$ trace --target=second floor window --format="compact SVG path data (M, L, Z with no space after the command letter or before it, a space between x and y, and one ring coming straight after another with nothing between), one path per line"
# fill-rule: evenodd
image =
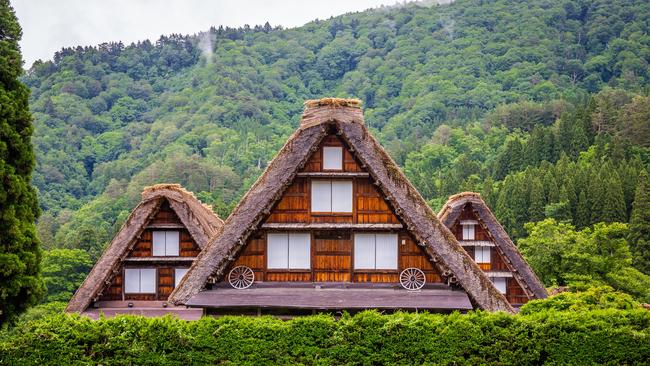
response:
M153 256L179 256L179 239L180 235L179 231L153 231Z
M189 268L175 268L175 274L174 278L175 282L175 287L177 287L181 280L187 272L188 272Z
M346 180L313 180L311 183L311 212L332 212L351 213L353 210L353 190L352 181Z

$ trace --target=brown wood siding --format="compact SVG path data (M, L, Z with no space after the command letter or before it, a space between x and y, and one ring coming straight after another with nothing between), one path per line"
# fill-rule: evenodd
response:
M270 216L268 217L267 222L272 223L304 223L309 222L310 190L310 181L306 179L297 178L287 189L278 203L274 207Z
M392 211L379 191L371 181L370 179L356 179L356 192L357 222L360 223L400 223L397 217Z
M313 256L312 263L314 282L349 282L351 278L352 256L352 234L348 231L320 231L313 234L312 249Z
M265 235L254 235L249 238L245 247L237 259L230 267L226 273L230 272L231 269L237 266L246 266L252 269L255 274L255 281L264 281L264 272L266 268L266 242ZM228 282L227 274L225 275L223 281Z
M507 278L506 296L507 300L512 304L525 304L529 300L527 296L515 278Z
M161 206L159 211L156 215L151 221L150 224L183 224L179 218L173 210L167 200L161 204Z
M157 294L158 300L166 300L171 293L174 287L174 268L164 267L157 268L158 284Z
M497 271L510 271L510 269L507 265L503 257L494 246L492 249L491 247L491 258L492 270Z
M413 267L421 269L425 274L427 283L439 283L443 282L439 272L435 268L429 258L421 247L417 245L407 232L403 231L399 236L398 240L399 254L399 272L407 268Z
M117 300L122 300L122 276L121 272L114 277L111 283L107 287L104 292L100 298L100 300L104 301Z

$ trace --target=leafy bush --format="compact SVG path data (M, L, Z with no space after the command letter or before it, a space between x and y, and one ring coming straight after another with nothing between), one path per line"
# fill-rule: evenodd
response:
M546 310L569 311L588 311L598 309L618 309L623 310L628 309L632 309L641 305L630 295L619 292L608 286L593 287L584 292L566 292L544 299L531 301L521 307L521 314L530 314Z
M307 364L320 365L343 364L532 364L642 364L650 358L650 312L637 309L603 309L574 312L542 310L519 315L499 313L472 312L466 315L456 313L451 315L402 313L382 315L374 311L363 312L353 316L345 315L339 320L323 315L298 318L288 321L267 317L256 318L240 317L204 318L198 321L187 322L170 317L152 318L125 316L95 321L76 315L57 315L31 322L0 333L0 365L57 364L150 365L225 364Z

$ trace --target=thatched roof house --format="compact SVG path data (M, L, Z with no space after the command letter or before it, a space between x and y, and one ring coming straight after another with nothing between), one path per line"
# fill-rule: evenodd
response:
M485 202L478 193L470 192L463 192L450 197L438 215L440 221L454 233L467 251L477 260L488 276L502 280L504 293L511 303L519 305L529 300L547 297L546 289L516 247ZM487 257L481 261L479 257ZM481 256L477 253L481 251Z
M248 257L256 279L313 282L318 278L343 278L350 282L368 281L370 285L394 281L406 263L417 263L427 271L428 278L435 279L448 300L464 292L474 308L510 312L514 309L461 246L456 238L431 209L397 165L366 128L359 100L329 98L306 102L300 125L233 211L220 231L200 254L190 270L170 296L170 301L176 304L207 307L212 306L276 306L269 298L269 289L252 287L243 291L219 288L241 257ZM391 308L423 308L419 305L409 306L408 301L420 296L418 302L434 292L407 293L396 291L373 297L374 289L355 290L350 284L331 292L330 298L340 296L340 307L378 307L376 301L392 301ZM313 253L302 270L291 270L290 263L282 274L272 269L270 255L266 250L277 235L289 236L289 264L291 260L291 234L304 232L305 247ZM386 245L399 251L398 255L381 253L396 265L387 265L388 270L357 270L368 260L379 268L379 240L387 241ZM313 302L321 288L294 291L284 282L279 283L284 299L303 297L305 307ZM366 254L357 251L369 236L373 241L374 258L360 258ZM327 257L336 257L343 266L329 267ZM315 192L326 192L329 201L323 204ZM341 182L341 192L334 192L334 182ZM331 167L325 161L333 156L338 158ZM334 205L342 206L338 212L325 213L317 211L335 211ZM326 245L336 246L336 251L321 249ZM364 206L369 202L377 207L370 209ZM341 197L342 203L330 198ZM364 297L376 300L364 302ZM455 309L452 301L448 308ZM319 257L319 249L325 253ZM229 295L234 300L228 303Z
M72 298L65 311L82 313L91 305L103 301L111 303L113 307L119 307L119 302L125 300L132 306L134 301L151 301L164 300L171 290L174 274L174 268L188 268L200 250L204 249L210 240L223 225L223 221L207 206L202 203L192 194L177 184L160 184L144 188L141 202L137 205ZM125 288L125 282L129 281L125 274L125 268L132 268L134 274L139 274L138 270L143 268L158 276L153 279L155 288L147 293L135 291L130 295ZM165 233L169 236L167 253L155 253L159 250L154 242L162 238L164 246Z

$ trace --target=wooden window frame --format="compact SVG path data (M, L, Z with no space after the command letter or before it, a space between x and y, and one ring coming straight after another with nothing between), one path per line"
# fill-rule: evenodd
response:
M399 233L387 232L352 232L352 248L351 267L353 273L395 273L399 272L400 264L400 257L399 253L400 241ZM375 236L374 249L375 258L374 263L374 268L357 268L355 260L356 258L356 234L371 234ZM395 248L396 254L396 261L395 268L377 268L377 235L391 235L391 234L396 236Z
M154 257L176 257L181 256L181 230L152 230L151 237L151 256ZM178 254L176 255L168 255L167 252L167 233L169 233L170 232L174 232L178 233L178 241L177 245L178 251L177 249ZM154 249L154 236L156 232L166 233L165 234L165 246L164 250L165 254L163 255L156 255Z
M308 273L312 272L313 268L313 236L311 232L305 231L292 232L286 231L272 231L266 233L265 238L265 248L264 261L265 273L291 272L298 273ZM290 238L292 234L307 234L309 239L309 268L293 268L289 267L290 243ZM269 268L268 257L269 259L269 235L277 235L279 234L283 234L287 235L287 267L277 268L278 267Z

